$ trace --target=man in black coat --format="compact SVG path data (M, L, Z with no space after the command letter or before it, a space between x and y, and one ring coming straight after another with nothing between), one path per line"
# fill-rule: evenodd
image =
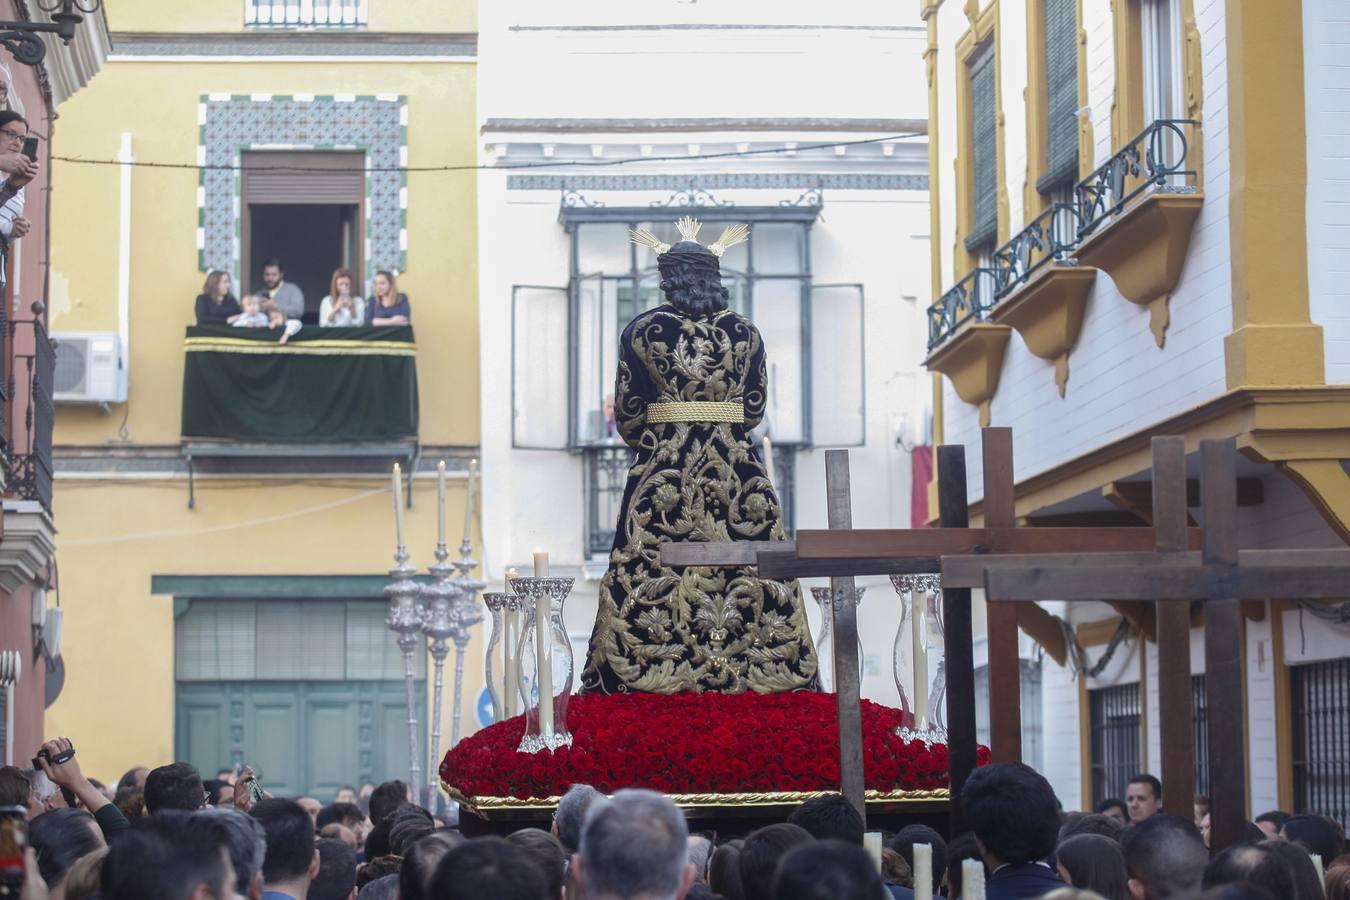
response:
M1021 764L993 764L975 770L962 788L959 800L962 816L975 835L988 875L986 890L987 900L1023 900L1040 897L1064 885L1053 867L1046 861L1055 849L1059 826L1059 803L1049 783L1031 768Z

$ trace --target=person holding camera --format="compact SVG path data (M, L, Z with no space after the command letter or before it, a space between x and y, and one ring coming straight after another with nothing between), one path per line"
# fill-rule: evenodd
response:
M0 172L6 176L0 188L0 251L7 258L9 244L27 235L32 223L22 215L24 208L24 187L37 175L39 168L36 158L36 138L29 139L29 126L24 117L16 111L0 111ZM0 268L0 285L3 285L3 268Z
M130 827L130 823L116 806L85 777L75 756L72 742L67 738L62 737L44 742L33 761L34 767L65 792L69 792L94 818L105 838L109 842Z

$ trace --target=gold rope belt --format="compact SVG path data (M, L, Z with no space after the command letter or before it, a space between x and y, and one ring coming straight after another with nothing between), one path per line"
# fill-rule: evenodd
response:
M684 423L707 422L743 424L745 420L743 403L739 401L710 402L706 401L679 401L677 402L659 402L648 406L646 418L647 423Z

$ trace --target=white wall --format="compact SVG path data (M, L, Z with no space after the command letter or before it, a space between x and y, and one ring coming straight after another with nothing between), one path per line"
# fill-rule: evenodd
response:
M1324 328L1327 383L1350 384L1350 287L1345 276L1350 269L1350 181L1346 175L1348 163L1346 147L1350 144L1350 68L1345 63L1345 47L1350 44L1350 15L1343 0L1303 0L1304 38L1304 81L1306 104L1307 164L1308 185L1307 212L1310 301L1312 320Z

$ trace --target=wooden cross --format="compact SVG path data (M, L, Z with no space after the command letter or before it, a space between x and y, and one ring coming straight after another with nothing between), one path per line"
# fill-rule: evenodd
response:
M839 612L834 627L836 682L840 705L841 772L845 796L862 812L862 786L861 743L855 609L842 599L855 597L853 579L855 575L937 572L945 555L977 556L984 561L1002 554L1035 554L1044 559L1095 551L1138 553L1154 549L1154 529L1146 527L1084 528L1014 528L1012 442L1010 429L992 428L983 431L986 528L968 526L964 448L958 445L938 447L940 529L852 530L851 525L847 451L828 451L826 457L830 530L799 530L796 542L669 543L662 546L662 563L669 566L758 566L761 576L775 578L829 576ZM975 765L976 744L970 590L983 582L949 586L943 581L950 779L953 797ZM1016 635L1022 611L1049 619L1034 603L1022 607L989 608L991 754L995 762L1020 760L1020 677Z
M1154 438L1154 505L1158 553L1123 561L1108 554L1087 554L1068 565L1038 557L1007 558L985 570L985 593L992 606L1028 600L1095 601L1157 601L1164 793L1190 803L1192 752L1189 671L1189 601L1205 603L1206 692L1211 804L1211 843L1215 852L1240 841L1246 819L1245 712L1242 666L1243 634L1239 602L1289 596L1312 600L1336 600L1350 596L1350 550L1238 551L1236 539L1235 440L1205 440L1200 443L1204 540L1201 554L1180 553L1186 513L1184 445L1181 438Z

